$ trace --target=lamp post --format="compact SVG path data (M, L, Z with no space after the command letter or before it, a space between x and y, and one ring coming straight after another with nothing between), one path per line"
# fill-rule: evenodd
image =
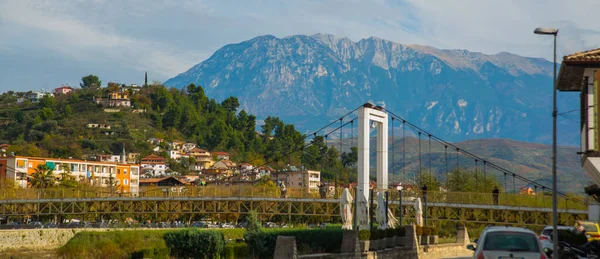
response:
M554 38L554 50L553 73L553 109L552 113L553 123L552 150L552 213L553 231L552 235L553 245L553 258L558 258L557 248L558 246L558 238L557 223L558 219L557 210L557 174L556 167L557 145L557 107L556 84L556 44L558 29L552 28L547 28L539 27L534 30L534 34L543 35L552 35Z

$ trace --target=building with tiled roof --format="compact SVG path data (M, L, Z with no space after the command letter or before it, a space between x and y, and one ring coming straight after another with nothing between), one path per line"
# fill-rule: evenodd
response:
M580 123L582 165L587 175L591 177L597 184L600 184L600 136L600 105L600 49L593 49L564 56L557 80L556 88L560 91L576 92L580 92L580 115L582 119Z
M166 159L162 157L157 155L152 154L150 155L145 157L141 159L141 164L140 164L142 172L145 176L149 176L154 177L160 176L167 175L168 164L166 163Z
M217 160L229 160L230 158L230 154L226 152L218 151L214 152L212 152L212 154L214 157L215 155Z

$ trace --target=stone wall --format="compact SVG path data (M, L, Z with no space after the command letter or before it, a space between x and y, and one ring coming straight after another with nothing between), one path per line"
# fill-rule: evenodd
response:
M418 258L421 259L432 259L448 257L468 256L472 256L472 251L466 249L466 245L459 243L450 243L448 244L428 245L419 247Z
M96 229L92 228L86 229L82 228L80 229L27 229L5 230L0 230L0 251L4 251L10 249L28 248L29 249L55 249L60 247L67 243L76 233L83 231L107 231L107 229Z

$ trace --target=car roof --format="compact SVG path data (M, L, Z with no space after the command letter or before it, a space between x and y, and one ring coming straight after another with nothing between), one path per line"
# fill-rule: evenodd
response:
M536 235L533 231L528 229L517 227L503 227L501 228L491 228L485 231L486 235L487 233L496 232L514 232L529 233L535 235Z
M567 229L571 229L574 227L570 226L557 226L557 229L562 230ZM553 226L548 226L544 228L544 230L551 229L553 229Z

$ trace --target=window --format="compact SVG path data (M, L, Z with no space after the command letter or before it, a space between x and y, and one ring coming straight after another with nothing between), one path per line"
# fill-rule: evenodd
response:
M120 174L120 169L117 169L117 174Z
M539 252L538 241L537 236L527 233L514 232L502 231L493 231L495 232L490 232L485 235L485 243L483 247L484 251L511 251L534 252Z
M129 183L128 179L125 179L124 181L124 185L128 185Z
M116 181L116 185L120 185L120 181L118 178Z
M127 173L127 169L124 169L123 171L123 175L124 173L126 175Z

